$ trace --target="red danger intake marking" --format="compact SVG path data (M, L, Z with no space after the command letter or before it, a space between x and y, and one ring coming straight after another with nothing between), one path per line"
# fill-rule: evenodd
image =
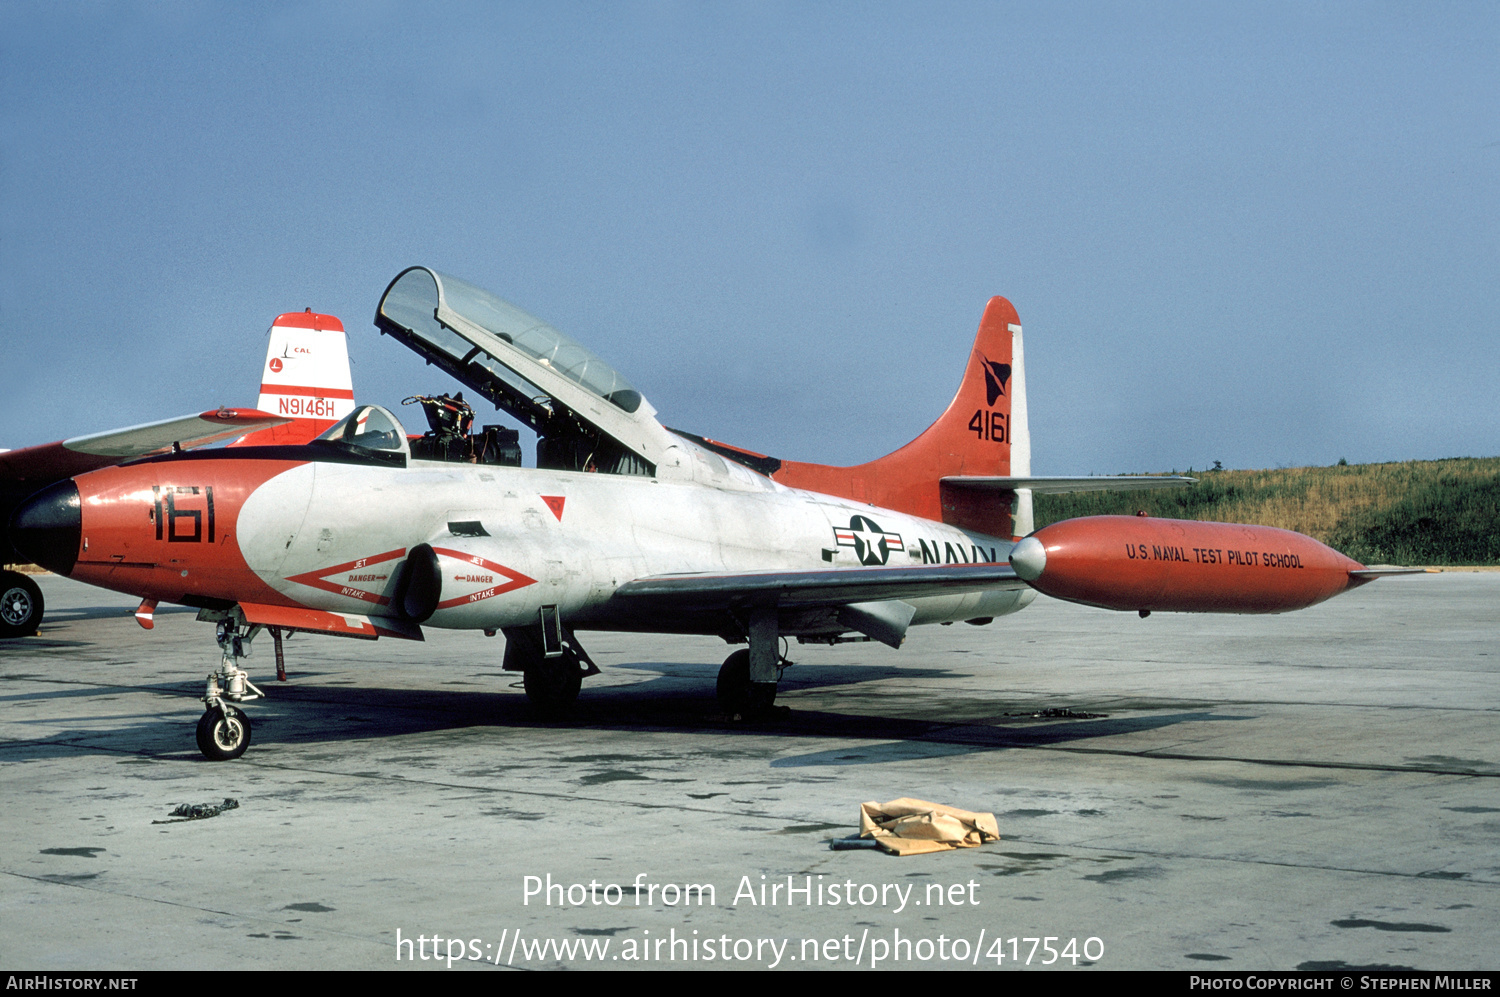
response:
M481 556L441 547L434 547L434 552L439 555L456 559L483 569L506 580L503 584L470 594L445 599L439 602L435 608L440 610L459 605L477 602L507 593L536 583L536 580L522 573L490 561ZM466 575L454 575L455 581L485 577L471 573Z

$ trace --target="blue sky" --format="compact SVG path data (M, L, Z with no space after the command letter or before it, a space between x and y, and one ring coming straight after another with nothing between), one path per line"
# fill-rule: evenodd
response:
M1493 4L420 4L0 4L0 446L16 447L226 404L254 404L266 329L275 313L309 307L341 316L349 330L357 395L387 404L452 385L374 331L370 319L382 288L405 265L424 263L487 287L563 329L620 367L672 425L789 458L846 464L874 458L912 439L949 401L987 297L1009 296L1025 323L1035 472L1058 474L1377 461L1500 453L1500 7Z

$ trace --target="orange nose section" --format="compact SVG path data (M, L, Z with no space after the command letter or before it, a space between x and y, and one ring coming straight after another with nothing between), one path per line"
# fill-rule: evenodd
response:
M299 462L276 460L203 458L196 454L93 471L75 478L77 523L70 574L73 578L151 600L221 608L243 601L277 605L288 603L246 564L237 539L239 509L258 485ZM52 543L60 550L67 538L60 535Z

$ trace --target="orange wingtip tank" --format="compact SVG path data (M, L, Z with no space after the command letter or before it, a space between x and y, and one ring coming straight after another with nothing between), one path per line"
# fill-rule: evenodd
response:
M1308 607L1365 582L1350 575L1364 566L1310 537L1273 527L1121 516L1100 516L1067 520L1047 526L1018 543L1010 558L1016 573L1040 592L1060 599L1108 609L1147 612L1278 613Z

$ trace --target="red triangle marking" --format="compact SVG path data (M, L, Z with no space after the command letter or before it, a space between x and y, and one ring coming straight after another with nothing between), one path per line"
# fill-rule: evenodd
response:
M565 496L554 496L542 495L541 497L551 510L559 521L562 519L565 500Z

